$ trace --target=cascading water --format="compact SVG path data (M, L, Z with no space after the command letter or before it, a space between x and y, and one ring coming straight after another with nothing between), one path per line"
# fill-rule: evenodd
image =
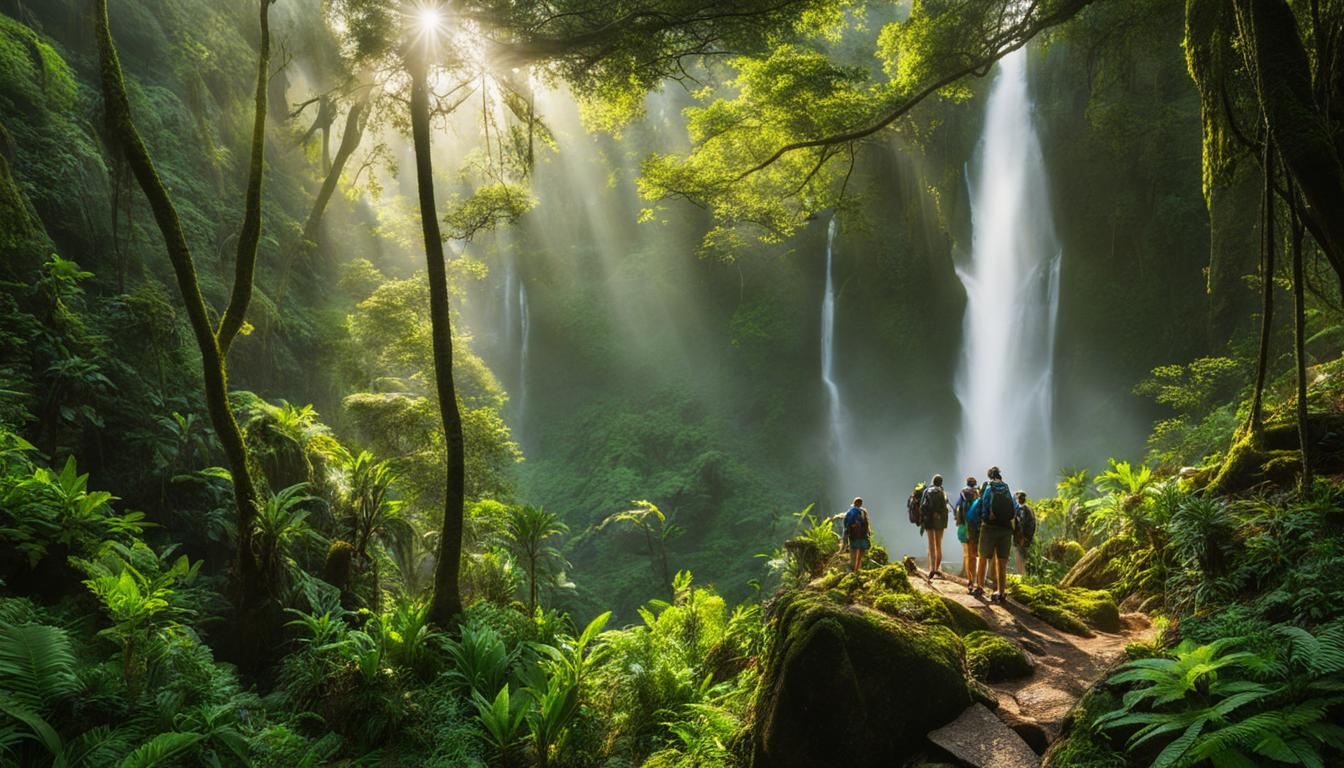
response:
M844 448L843 432L843 413L838 386L835 380L834 365L834 318L835 310L833 268L833 245L837 227L837 219L833 216L828 224L826 246L826 277L825 290L821 310L821 376L827 392L828 402L829 435L834 456L839 457L839 452Z
M517 295L518 313L520 332L518 378L518 412L517 421L521 428L525 418L528 392L528 378L530 339L530 328L529 307L525 283L518 279Z
M1040 144L1031 118L1032 107L1027 89L1026 50L1022 48L1003 57L991 89L975 172L969 180L972 211L972 259L965 269L957 269L969 297L964 322L963 354L955 384L962 411L962 425L958 440L958 471L979 477L991 464L1002 467L1007 481L1033 495L1052 491L1056 468L1052 442L1053 359L1059 295L1060 253L1052 219Z

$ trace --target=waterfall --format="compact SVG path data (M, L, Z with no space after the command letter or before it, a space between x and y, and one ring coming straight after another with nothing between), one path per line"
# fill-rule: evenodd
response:
M963 421L958 439L958 471L981 477L988 466L999 465L1009 483L1034 495L1053 491L1056 468L1052 435L1053 362L1059 294L1060 252L1049 207L1048 189L1027 86L1026 49L1019 49L1001 59L989 96L983 135L977 151L975 171L969 180L972 218L972 251L970 264L957 270L966 289L968 301L964 321L963 354L955 384Z
M823 382L827 391L829 410L829 434L833 452L837 459L844 446L842 435L842 410L839 390L835 380L834 367L834 317L835 311L833 269L833 243L837 228L837 220L833 215L828 224L826 246L826 275L825 292L821 309L821 373Z
M530 340L529 308L526 289L524 282L518 279L517 295L518 313L520 332L518 376L518 415L517 420L521 428L526 410L528 387L528 371Z

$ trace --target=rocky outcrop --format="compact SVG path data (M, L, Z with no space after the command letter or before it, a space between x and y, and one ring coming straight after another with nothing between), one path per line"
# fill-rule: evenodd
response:
M928 739L964 764L980 768L1037 768L1040 764L1040 758L1022 738L982 705L977 704L965 710L955 721L928 734Z
M957 718L972 702L971 688L966 676L963 646L956 632L944 624L910 620L874 609L869 604L881 596L914 594L898 565L865 574L823 579L809 587L780 598L773 607L776 641L764 668L755 704L752 761L753 768L807 768L824 765L843 765L854 768L900 765L921 750L927 733ZM923 618L952 620L940 602L937 611Z

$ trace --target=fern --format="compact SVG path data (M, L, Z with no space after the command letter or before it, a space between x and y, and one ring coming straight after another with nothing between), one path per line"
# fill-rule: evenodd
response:
M1126 745L1130 751L1169 738L1152 764L1161 768L1209 763L1218 768L1236 768L1269 764L1323 766L1327 757L1344 754L1344 727L1331 720L1331 712L1344 704L1344 622L1324 628L1315 635L1295 626L1275 626L1270 633L1282 640L1279 659L1237 649L1247 638L1228 638L1197 647L1188 641L1177 649L1173 658L1139 660L1125 665L1109 682L1136 685L1122 697L1122 708L1098 717L1094 724L1102 729L1135 728Z
M17 625L0 622L0 689L7 691L10 698L20 707L35 712L45 711L51 702L70 696L75 692L77 684L74 672L74 657L68 634L60 628L38 624L25 624Z
M168 731L156 735L124 758L120 764L120 768L153 768L187 752L194 747L204 738L202 734L191 732Z

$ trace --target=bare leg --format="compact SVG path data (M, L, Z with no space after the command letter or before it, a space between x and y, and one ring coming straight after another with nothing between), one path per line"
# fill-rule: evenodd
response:
M996 556L995 560L997 584L996 586L997 592L1001 595L1005 595L1006 591L1006 578L1008 563L1007 558L997 558Z
M851 568L851 572L856 572L860 570L863 550L853 546L850 551Z
M979 558L977 564L976 577L975 581L977 586L983 590L988 562L988 558Z
M934 557L932 569L935 573L941 573L942 559L942 540L945 529L940 529L932 533L930 542Z

